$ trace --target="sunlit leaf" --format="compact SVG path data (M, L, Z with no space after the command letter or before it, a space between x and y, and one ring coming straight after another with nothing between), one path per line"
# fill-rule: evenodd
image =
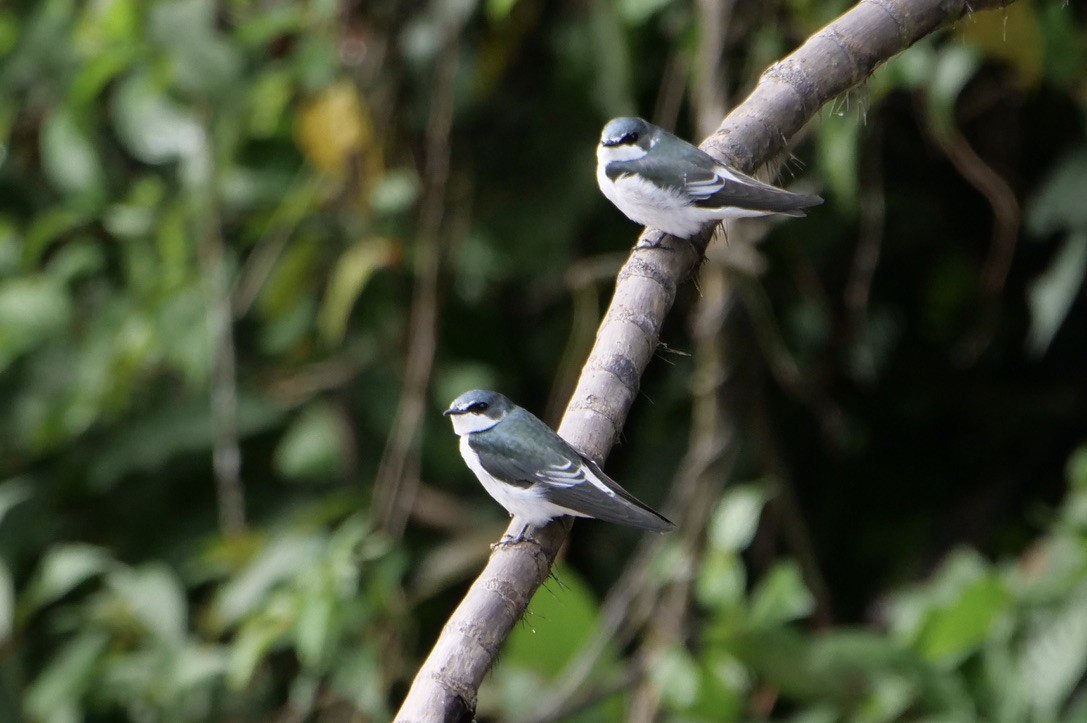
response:
M733 486L722 495L711 519L708 533L710 543L714 548L725 551L741 551L746 548L753 538L756 531L763 507L767 499L766 492L757 485Z
M152 164L166 163L203 153L207 144L203 127L192 110L173 101L148 72L132 73L119 83L113 98L113 119L118 135L129 151L139 160Z
M325 173L341 175L357 160L363 161L364 179L379 177L382 162L379 148L375 142L372 124L365 101L352 82L342 81L326 88L309 101L299 110L296 121L296 136L300 149L311 164Z
M55 546L45 553L38 569L20 601L21 613L26 615L61 598L86 581L107 571L114 564L105 550L95 546L79 543L69 543Z
M920 652L928 659L946 664L957 663L976 649L987 636L993 624L1007 609L1011 597L1003 582L994 576L985 576L963 588L954 600L934 608L928 613L915 644Z
M68 106L61 106L48 116L42 128L41 148L43 168L57 188L69 194L93 195L103 197L105 193L105 179L92 136Z
M118 47L127 41L131 41L137 38L141 30L140 0L107 0L87 4L79 15L78 24L73 34L76 41L84 52L93 57L100 57L104 54L108 54L112 47Z
M117 595L120 602L138 619L145 629L167 642L178 643L183 641L187 628L187 603L183 586L175 573L164 565L153 563L137 568L118 570L107 578L108 587Z
M1028 286L1027 299L1031 315L1031 325L1026 345L1032 354L1039 356L1044 354L1064 322L1081 288L1087 271L1087 227L1067 236L1047 270Z
M415 173L408 169L393 169L383 175L374 186L370 192L369 199L370 204L375 213L385 215L391 215L405 212L414 204L419 192L419 181Z
M382 238L371 238L361 241L345 251L336 264L319 312L318 325L324 340L331 345L339 344L343 340L352 308L374 273L399 258L398 248L392 241Z

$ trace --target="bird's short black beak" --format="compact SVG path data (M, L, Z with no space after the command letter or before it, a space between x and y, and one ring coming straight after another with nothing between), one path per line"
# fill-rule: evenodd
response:
M444 411L442 412L443 416L450 416L461 413L459 411L452 408L451 408Z
M621 139L617 139L611 138L613 139L606 139L601 141L601 145L605 147L611 147L619 145Z

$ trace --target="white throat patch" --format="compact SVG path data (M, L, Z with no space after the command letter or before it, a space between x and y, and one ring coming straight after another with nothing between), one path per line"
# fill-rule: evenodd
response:
M457 435L461 436L476 432L484 431L496 425L499 420L491 418L485 415L476 413L465 413L450 416L454 431Z
M601 144L597 149L597 157L598 163L606 165L613 162L637 160L643 158L647 152L646 150L637 145L628 144L616 146L605 146Z

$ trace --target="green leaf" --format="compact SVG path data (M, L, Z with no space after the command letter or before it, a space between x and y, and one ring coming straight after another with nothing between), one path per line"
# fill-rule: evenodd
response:
M374 273L380 268L388 264L395 254L392 242L382 238L372 238L361 241L345 251L336 264L325 296L322 302L318 323L322 336L327 343L334 346L340 344L343 340L352 308Z
M742 551L749 545L757 529L762 510L767 498L765 491L758 485L733 486L725 492L718 503L710 522L708 536L710 545L715 549L726 551Z
M374 651L362 646L354 646L345 652L343 656L338 660L331 677L331 684L338 694L368 714L371 720L383 720L392 718L386 707L386 694L382 685L383 668Z
M1048 269L1030 284L1027 291L1027 299L1031 317L1031 324L1026 344L1032 355L1043 356L1064 322L1082 286L1087 268L1087 228L1068 235Z
M518 0L486 0L485 7L485 12L488 19L492 22L497 22L505 19L510 13Z
M6 645L10 639L14 629L15 619L15 593L14 580L10 569L5 560L0 557L0 644Z
M862 123L858 113L842 111L823 120L816 128L816 148L818 153L820 174L830 187L835 201L853 209L857 209L859 197L859 164L860 142L862 137Z
M82 700L92 683L95 671L101 664L101 658L108 647L108 638L104 633L96 631L85 631L63 646L59 652L52 657L44 671L31 684L26 694L26 709L33 719L53 723L83 721Z
M713 549L707 552L699 567L695 590L698 601L705 607L721 610L732 608L737 609L745 600L744 596L746 589L746 569L741 558L734 552Z
M1058 610L1038 615L1030 622L1020 657L1021 686L1028 694L1035 715L1034 720L1058 720L1060 711L1087 671L1087 585L1081 583L1077 590L1062 601Z
M954 600L933 609L927 614L915 642L917 648L925 658L950 666L958 664L981 645L998 619L1009 608L1011 597L1003 581L995 575L986 575L961 589Z
M1073 452L1066 463L1065 474L1073 494L1080 493L1087 493L1087 446L1079 446Z
M1026 227L1032 234L1040 236L1063 230L1087 230L1087 204L1083 200L1083 192L1087 185L1087 146L1081 145L1063 157L1049 173L1027 205L1025 212Z
M369 204L376 214L389 216L406 212L415 202L419 193L419 180L417 176L412 170L405 168L389 170L379 178L369 194Z
M27 590L21 601L21 614L25 616L61 598L86 581L109 570L114 564L107 552L100 547L79 543L55 545L45 553L37 572L29 584Z
M959 45L947 45L939 52L933 74L924 87L928 92L928 101L929 121L934 133L938 135L945 135L957 126L955 115L955 106L959 96L966 85L974 76L980 64L979 54L972 48Z
M115 78L134 65L140 58L138 47L131 45L122 45L115 47L111 47L100 54L88 59L80 69L69 90L69 102L73 108L85 109L87 113L92 112L90 106ZM121 4L113 1L113 5Z
M171 61L171 68L176 85L182 90L195 95L221 98L236 88L241 69L241 58L237 49L216 28L216 9L214 4L199 0L173 0L151 4L147 26L152 43L164 48Z
M505 645L503 659L510 664L529 669L546 677L558 674L572 658L594 630L598 613L598 604L588 587L572 569L559 565L554 570L553 575L559 582L548 582L535 593L524 618L524 624L516 627Z
M114 593L122 604L137 618L144 628L163 641L171 643L181 643L186 635L188 619L187 604L184 588L177 576L170 568L160 563L150 563L136 569L122 569L107 577L107 585Z
M294 634L299 660L304 667L310 669L319 669L329 658L335 643L337 605L335 591L326 587L315 587L307 590L303 596L296 621Z
M28 478L18 477L0 482L0 526L9 512L31 496L31 483Z
M154 81L149 73L137 71L120 82L115 92L112 105L114 125L121 140L135 158L150 164L160 164L203 154L207 142L203 128L190 109L177 103L168 97L162 87Z
M0 371L4 370L18 357L61 332L67 327L72 311L67 291L54 280L46 276L25 276L0 281Z
M72 109L66 106L61 106L53 111L46 119L42 128L41 147L43 169L53 184L62 192L102 198L105 194L105 178L93 139L76 117Z
M297 480L327 480L335 478L341 473L350 450L346 448L349 433L344 427L344 422L332 407L327 404L319 403L308 406L288 428L276 449L274 460L277 473L287 478Z
M242 572L222 587L215 603L215 618L218 627L228 628L239 622L242 618L254 612L266 599L270 591L281 582L311 567L321 558L324 544L319 537L302 535L297 533L286 533L271 539L268 544ZM256 638L263 640L265 635L259 634Z
M645 23L650 17L671 5L674 0L616 0L616 10L624 22L631 26L639 26Z
M652 659L648 667L648 676L660 693L662 700L672 708L680 709L689 708L698 700L701 686L701 672L696 662L684 647L671 646Z
M263 615L247 620L238 633L230 649L230 655L227 667L227 682L233 689L240 689L248 685L265 656L277 643L281 642L290 630L295 611L280 608L277 615Z
M806 616L814 610L815 601L804 583L798 566L792 561L776 564L764 579L760 580L753 591L748 623L753 627L773 627Z

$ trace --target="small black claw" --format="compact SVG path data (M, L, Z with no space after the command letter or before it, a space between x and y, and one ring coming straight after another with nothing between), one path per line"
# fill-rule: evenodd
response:
M635 245L632 250L652 250L671 251L675 250L671 246L664 243L665 236L662 235L658 241L641 243Z
M525 524L518 534L514 536L505 533L500 540L490 546L492 552L504 547L516 545L523 542L530 542L539 545L538 541L526 535L529 525Z

